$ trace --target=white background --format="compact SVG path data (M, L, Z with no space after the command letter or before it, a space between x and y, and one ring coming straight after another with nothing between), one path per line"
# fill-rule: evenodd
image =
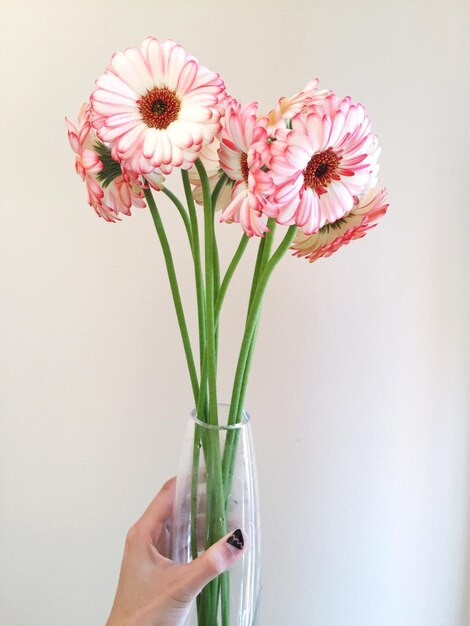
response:
M1 407L0 462L1 467L0 622L2 626L104 625L112 601L125 533L165 479L175 473L191 396L162 259L148 211L138 209L120 224L108 225L87 206L66 136L63 115L74 117L113 52L139 44L147 34L177 39L204 64L222 73L231 94L245 101L257 99L266 112L280 96L296 93L313 76L321 77L321 85L365 103L383 147L381 178L390 190L389 216L363 240L314 265L287 257L275 275L266 301L247 401L253 422L260 476L264 571L262 626L466 626L469 622L469 411L468 241L469 144L468 5L462 1L363 1L181 2L166 0L47 2L2 0L0 22L1 70ZM238 276L223 319L219 395L228 399L254 253L254 241ZM175 250L187 309L193 305L193 283L182 225L166 198L160 204ZM239 240L239 226L221 225L219 231L225 263Z

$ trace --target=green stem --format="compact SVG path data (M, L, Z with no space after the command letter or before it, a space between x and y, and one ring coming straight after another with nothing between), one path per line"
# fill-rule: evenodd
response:
M230 626L230 590L229 583L230 585L229 576L229 572L225 572L220 576L221 582L221 592L224 599L222 606L222 626Z
M213 268L214 274L214 304L216 301L218 296L218 292L220 287L220 265L218 248L216 239L214 236L213 245L213 254L214 270Z
M202 271L198 220L188 172L182 169L182 179L191 226L192 238L192 247L195 277L199 335L199 350L201 374L201 379L199 398L204 397L207 383L203 383L202 366L206 344L205 293ZM207 446L204 429L195 424L193 448L193 455L191 489L191 554L193 561L198 555L197 543L198 533L198 520L197 516L200 449L202 444L204 450L204 454L208 459ZM206 616L210 611L210 588L206 587L197 597L197 604L198 624L207 624ZM198 417L205 413L204 400L201 409L197 409ZM210 516L210 502L206 499L206 514Z
M189 335L185 318L172 255L163 224L150 188L146 188L144 192L156 229L161 245L167 270L171 290L182 340L190 377L193 394L196 404L199 394L199 386Z
M241 239L236 251L227 269L221 284L215 307L214 318L214 322L217 330L219 324L219 320L222 307L229 285L236 269L250 240L251 239L244 234ZM204 406L206 400L207 380L207 354L204 354L202 369L200 388L201 389L198 404L197 413L202 415Z
M222 173L219 179L212 192L211 202L215 212L216 210L218 197L221 191L227 182L228 182L229 178L226 173Z
M204 202L204 231L205 253L205 272L206 294L206 333L208 366L209 410L209 422L213 424L217 424L217 400L216 377L215 350L214 321L214 293L213 270L213 242L214 236L212 202L209 182L204 166L198 158L195 164L197 168L202 185Z
M219 320L221 309L230 283L236 269L243 255L250 240L250 238L243 234L239 244L235 253L227 269L221 284L217 298L215 308L215 324L217 325Z
M260 240L250 293L247 315L248 319L258 284L259 278L266 265L271 253L276 226L275 220L271 218L268 221L268 232L265 237ZM227 439L224 455L225 466L224 479L226 498L226 506L228 503L228 498L231 488L234 461L238 444L239 430L229 433ZM247 358L247 363L250 364L253 356L259 324L259 315L250 342ZM243 374L239 400L245 397L248 381L249 367L245 367ZM241 416L243 409L243 402L242 405L236 407L236 414Z
M257 256L254 270L253 275L248 307L247 310L247 319L249 314L256 289L261 269L261 265L264 253L264 249L266 244L266 237L261 238L259 243Z
M214 303L216 303L218 296L220 285L220 265L219 254L216 237L214 236L213 244L214 248L213 256L214 262ZM217 183L212 192L211 200L214 218L215 220L216 207L219 194L228 180L228 176L224 173L222 173ZM219 331L218 326L215 322L215 351L216 367L217 369L218 357Z
M191 225L188 214L183 205L177 197L176 195L171 192L168 188L164 187L162 191L173 203L182 217L187 234L188 238L190 244L191 252L193 252L193 241Z
M218 356L219 340L219 328L215 318L215 307L217 300L220 287L220 265L218 248L215 234L214 223L213 226L213 235L214 233L213 242L213 272L214 290L213 294L214 304L214 339L215 361L215 366L216 370L215 375L217 381Z
M255 286L255 292L257 287L257 286L260 275L263 271L267 263L270 258L276 230L276 222L274 218L269 218L267 224L269 230L265 237L265 245L263 251L260 268L260 271L257 277L257 282Z
M197 534L197 519L198 491L197 489L199 473L199 461L200 453L201 427L195 424L194 437L191 484L191 556L193 560L198 557Z
M206 306L206 350L209 403L208 422L212 425L218 425L217 404L216 358L215 327L214 276L214 215L209 181L204 166L199 158L195 164L198 171L202 186L204 203L204 228L205 262ZM226 526L225 513L225 499L223 487L222 464L219 436L217 429L209 429L208 436L206 461L207 473L207 494L213 505L208 532L210 543L214 543L224 534ZM211 597L210 605L212 609L213 624L217 623L217 609L219 598L219 580L215 579L209 585ZM225 591L221 595L221 602L223 607L228 601ZM204 395L202 390L199 400Z
M262 301L268 281L274 269L285 253L288 249L294 237L296 230L296 226L292 225L289 229L273 255L266 264L263 270L261 271L246 323L244 335L238 361L231 401L231 405L228 424L238 423L241 411L239 400L244 400L240 396L244 370L247 364L247 360L250 344L258 318L260 312Z
M260 244L258 254L250 295L247 317L248 318L258 284L259 278L265 267L270 257L276 229L276 223L274 218L269 218L267 225L269 230L262 242L264 245ZM247 365L251 364L259 323L259 316L251 340L249 352L247 358ZM248 379L249 368L245 367L240 395L241 399L245 397ZM240 416L244 406L238 406L236 410Z
M193 197L188 172L182 169L182 179L191 222L192 240L192 246L194 262L196 291L198 315L199 339L199 351L201 372L202 372L202 366L206 343L205 295L205 291L202 271L198 222L196 209ZM203 388L202 377L201 373L201 389Z
M216 302L220 285L220 265L218 248L216 239L214 236L214 302ZM214 218L215 220L216 207L218 198L221 191L227 182L229 177L224 173L222 173L212 192L211 198L211 202ZM216 327L216 350L217 352L218 336L218 331Z
M288 249L295 235L297 226L293 225L289 229L273 255L269 260L260 274L246 324L245 331L239 356L232 394L228 424L234 424L240 421L246 388L245 375L248 376L253 352L252 343L259 319L262 301L269 279L274 269ZM228 431L223 460L223 472L225 479L225 489L228 494L233 470L233 454L236 441L234 435L239 429Z

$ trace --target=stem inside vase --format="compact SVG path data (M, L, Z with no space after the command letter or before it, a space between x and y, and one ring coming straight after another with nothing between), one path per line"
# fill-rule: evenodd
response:
M241 423L233 425L227 424L230 406L218 404L219 425L209 424L199 419L194 410L188 427L187 444L187 454L183 457L177 484L177 493L172 530L172 559L185 562L195 558L219 539L240 527L246 539L246 547L243 556L233 569L219 576L201 591L188 626L252 626L255 622L250 620L259 592L259 533L256 471L252 446L249 415L243 411ZM224 470L224 457L232 460ZM229 444L231 456L227 457Z

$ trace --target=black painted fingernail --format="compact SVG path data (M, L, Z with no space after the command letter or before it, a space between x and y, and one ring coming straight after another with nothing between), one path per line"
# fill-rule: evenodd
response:
M240 529L237 529L228 537L227 542L231 545L240 550L242 550L244 546L244 540L242 532Z

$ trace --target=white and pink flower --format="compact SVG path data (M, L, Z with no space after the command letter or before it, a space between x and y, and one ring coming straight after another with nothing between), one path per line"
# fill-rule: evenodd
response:
M224 82L217 73L210 71L198 63L197 59L187 54L183 47L171 40L161 42L153 37L147 37L139 49L130 48L113 56L110 64L96 83L97 87L91 97L93 126L102 142L112 143L112 155L115 160L127 162L133 171L147 174L158 168L164 173L169 173L174 166L189 169L196 159L203 145L211 142L220 128L220 121L226 96Z
M337 96L331 95L325 98L322 108L312 105L292 119L292 130L286 133L284 141L275 141L275 153L270 162L272 176L277 188L270 200L268 211L281 224L297 224L307 235L317 232L325 223L334 223L352 210L355 197L359 197L376 182L377 164L379 153L377 139L371 128L369 119L363 106L352 102L349 97L340 100Z
M220 146L220 142L218 138L214 138L213 142L204 146L199 154L199 158L204 166L207 174L211 191L213 191L223 172L221 168L218 153ZM199 205L203 205L203 192L201 182L197 168L194 165L188 172L190 181L193 186L193 198ZM217 211L225 209L230 203L233 185L233 181L229 181L223 186L218 195L215 210Z
M112 159L109 147L99 141L91 126L89 105L85 104L80 109L77 127L66 118L66 122L70 144L76 155L76 171L85 183L88 202L99 216L109 222L119 221L119 214L131 215L131 206L143 208L146 206L142 185L141 177L134 172L123 169L122 165ZM152 179L152 184L157 188L163 181L161 175L155 173Z
M300 113L305 112L308 107L315 106L322 106L326 97L331 94L331 90L322 90L318 89L318 79L314 77L305 87L302 91L294 95L289 98L281 97L276 105L261 122L265 126L269 136L272 136L277 129L286 127L286 123Z
M313 262L322 257L329 257L340 248L354 240L364 237L368 231L376 226L379 219L386 213L388 206L386 199L386 189L375 188L368 191L360 201L357 197L352 211L335 222L326 224L314 234L306 235L302 230L298 230L291 248L294 252L294 256L306 258L309 262Z
M223 211L221 221L226 222L239 222L248 236L263 236L268 229L266 224L267 220L264 210L266 203L266 197L273 192L273 185L271 175L264 171L267 157L269 153L266 130L257 120L258 103L242 105L233 98L228 104L225 113L224 124L220 137L220 147L218 152L221 167L230 179L235 182L231 194L231 201Z

